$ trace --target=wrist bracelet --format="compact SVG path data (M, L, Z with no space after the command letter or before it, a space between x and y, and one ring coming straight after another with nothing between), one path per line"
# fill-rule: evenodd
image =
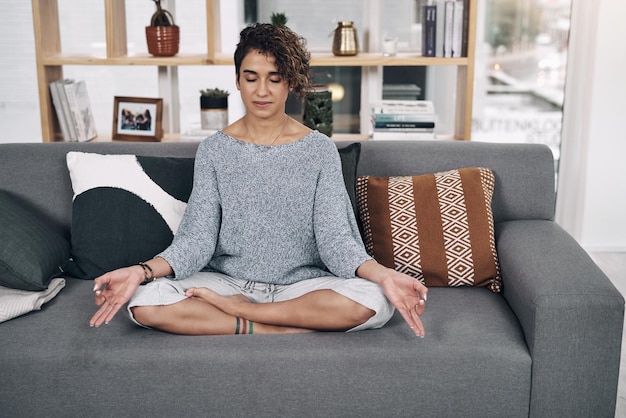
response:
M141 262L137 265L141 266L144 271L144 281L139 285L144 285L153 281L156 279L154 273L152 269L148 264Z

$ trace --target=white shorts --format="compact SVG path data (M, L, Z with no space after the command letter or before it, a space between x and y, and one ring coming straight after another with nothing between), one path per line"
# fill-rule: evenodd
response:
M144 286L140 286L128 304L128 311L132 320L139 325L132 315L131 307L144 306L167 305L176 303L186 299L185 290L194 287L206 287L224 296L242 294L255 303L264 303L284 301L293 299L316 290L330 289L376 312L369 320L362 324L349 330L350 331L379 328L385 325L391 318L394 312L394 308L387 298L379 285L362 278L345 279L332 276L309 279L288 285L279 285L256 282L239 279L215 272L199 272L188 278L180 280L173 280L165 278L158 279Z

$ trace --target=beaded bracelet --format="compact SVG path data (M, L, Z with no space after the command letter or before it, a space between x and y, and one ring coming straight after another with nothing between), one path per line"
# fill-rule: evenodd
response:
M139 285L144 285L149 283L155 280L156 278L152 269L148 264L141 262L137 264L142 267L144 271L144 281Z

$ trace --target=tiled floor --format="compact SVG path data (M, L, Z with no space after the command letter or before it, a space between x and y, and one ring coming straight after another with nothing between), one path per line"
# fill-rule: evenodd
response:
M611 280L619 291L626 296L626 253L610 253L591 253L590 255ZM618 389L618 397L615 418L626 418L626 327L622 343L622 353L620 371L620 379Z

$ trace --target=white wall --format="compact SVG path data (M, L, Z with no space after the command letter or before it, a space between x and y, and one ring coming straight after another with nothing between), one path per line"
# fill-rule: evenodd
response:
M626 251L626 223L621 218L626 212L626 174L621 172L626 165L626 134L624 129L626 88L626 78L623 73L626 66L626 27L622 18L626 15L626 3L621 0L598 0L591 2L584 0L575 0L570 44L572 53L569 65L564 119L563 160L556 219L589 251Z
M0 26L0 144L7 142L41 142L41 134L36 65L31 1L8 1L0 0L0 15L5 16L5 24Z
M590 136L583 221L581 243L590 250L619 249L626 251L626 223L622 217L626 215L626 173L623 172L626 167L626 130L624 124L626 117L626 79L624 71L626 67L626 26L623 21L626 14L626 3L622 0L604 0L599 2L598 29L596 43L594 74L592 84Z

